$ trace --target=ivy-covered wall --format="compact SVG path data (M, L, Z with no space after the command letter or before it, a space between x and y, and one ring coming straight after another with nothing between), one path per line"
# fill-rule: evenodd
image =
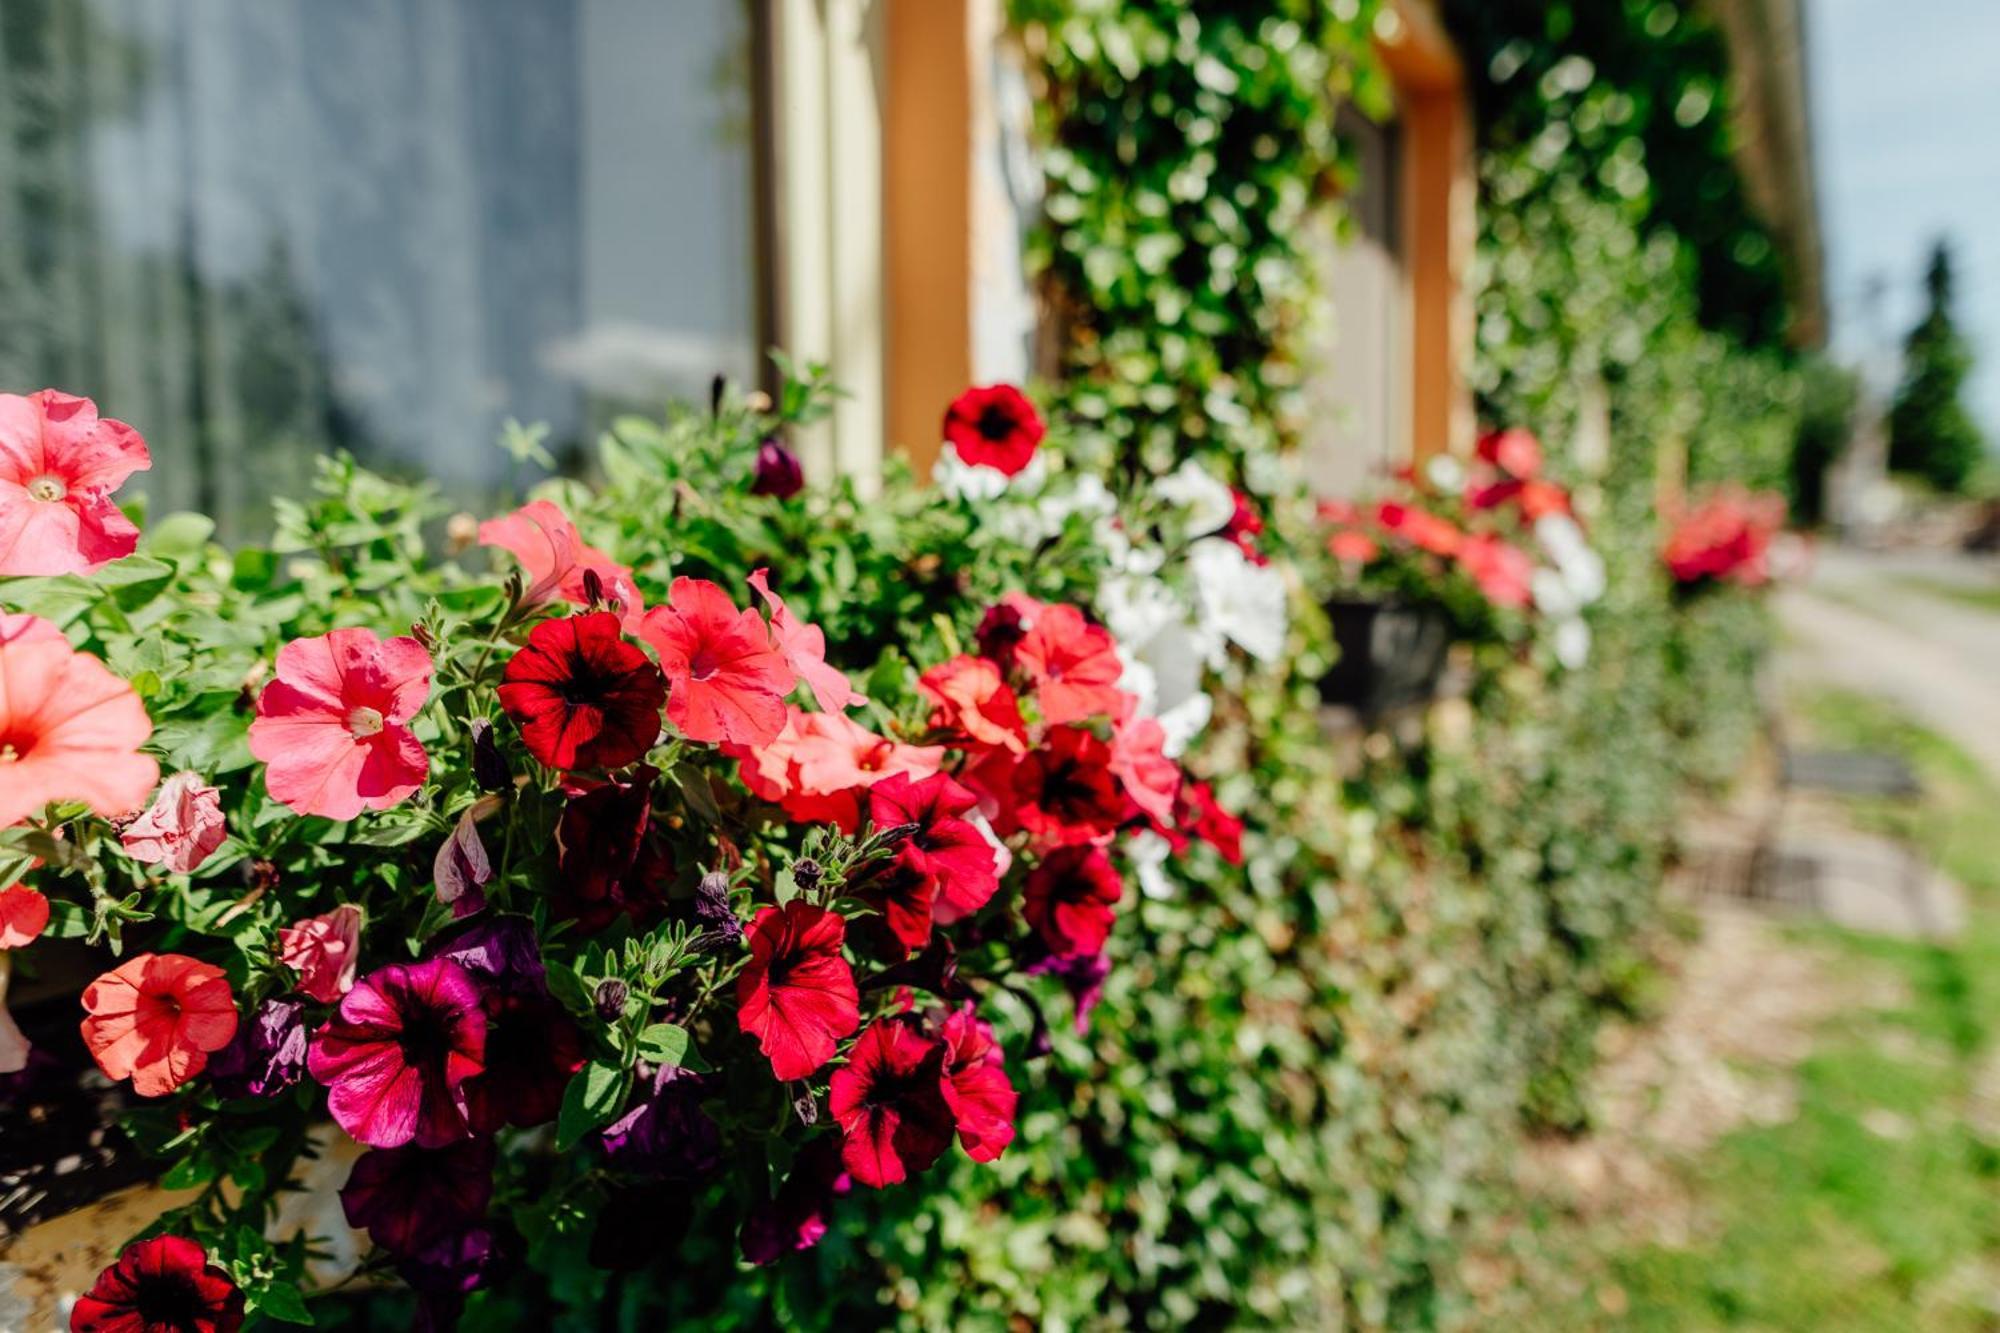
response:
M1522 1130L1587 1122L1581 1082L1603 1014L1637 1002L1681 794L1728 780L1750 733L1763 614L1744 599L1677 603L1658 562L1658 500L1683 480L1779 481L1798 397L1789 358L1762 323L1714 313L1718 243L1654 187L1647 155L1668 140L1679 172L1730 173L1723 135L1674 135L1635 111L1655 75L1696 62L1709 96L1726 102L1710 45L1628 3L1615 60L1589 56L1602 24L1535 31L1456 6L1451 16L1483 110L1476 383L1483 420L1535 429L1612 567L1590 667L1566 674L1507 649L1483 650L1466 701L1437 710L1418 745L1370 744L1359 767L1342 763L1320 727L1314 683L1333 651L1315 604L1314 558L1283 461L1306 363L1299 334L1316 279L1301 242L1310 215L1334 210L1342 168L1333 112L1350 95L1379 112L1389 92L1368 54L1374 6L1349 0L1015 0L1012 13L1037 75L1049 195L1036 259L1062 334L1053 399L1130 479L1163 472L1189 454L1219 458L1278 514L1277 535L1301 568L1287 668L1233 681L1236 700L1193 761L1250 820L1248 874L1179 866L1180 897L1141 904L1135 938L1087 1035L1061 1034L1029 1102L1044 1118L995 1172L963 1178L903 1214L885 1208L870 1246L882 1284L840 1284L856 1255L830 1251L811 1288L836 1323L884 1293L914 1326L953 1327L1448 1327L1466 1320L1457 1244L1504 1203L1509 1150ZM1755 220L1732 215L1732 255L1755 255Z

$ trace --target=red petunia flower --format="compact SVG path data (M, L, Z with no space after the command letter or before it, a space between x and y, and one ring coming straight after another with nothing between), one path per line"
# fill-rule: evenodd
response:
M1539 441L1530 431L1520 428L1510 428L1487 433L1477 441L1476 451L1479 458L1498 467L1515 479L1525 480L1536 477L1541 469L1544 455Z
M931 883L936 919L947 925L982 909L999 886L994 848L976 826L963 817L978 804L975 795L941 772L916 782L902 773L876 783L869 792L871 822L878 830L909 825L914 829L898 850L898 859ZM920 948L929 938L928 928L920 938L902 941L910 948Z
M82 991L82 1005L89 1015L81 1024L83 1039L101 1070L112 1080L132 1079L134 1092L149 1097L166 1095L202 1073L210 1054L229 1044L239 1025L234 996L221 968L183 955L146 953L135 956L91 983Z
M1045 607L1044 603L1022 592L1014 591L1005 594L984 612L975 632L975 639L981 656L993 661L1004 673L1014 670L1016 649Z
M737 608L724 589L709 581L679 576L672 585L667 606L654 607L645 616L638 633L656 650L669 685L667 719L688 738L706 743L767 744L782 731L787 714L784 699L797 680L757 611Z
M1014 1138L1018 1097L1005 1070L1004 1057L989 1024L977 1017L970 1000L947 1017L941 1034L946 1053L941 1091L954 1118L962 1147L974 1161L987 1162L997 1159Z
M844 1134L843 1161L858 1182L877 1188L899 1183L931 1166L950 1145L955 1120L941 1088L946 1050L942 1043L925 1038L908 1022L892 1018L876 1020L857 1040L846 1064L832 1075L828 1107Z
M0 888L0 951L23 947L38 938L46 927L50 916L50 906L45 894L25 885L18 884Z
M152 723L131 685L111 673L97 657L74 651L56 626L30 614L0 614L0 828L17 824L54 800L80 800L107 818L128 814L140 807L158 779L158 764L138 748L152 733Z
M749 928L748 939L751 957L737 981L740 1030L757 1038L778 1080L807 1078L832 1056L837 1042L859 1027L858 992L850 966L841 955L846 923L840 916L796 898L781 907L761 907Z
M151 467L147 447L137 432L123 422L99 417L93 401L46 389L29 396L0 393L0 576L87 574L134 551L140 533L110 497L131 473Z
M660 671L640 649L623 638L616 617L601 610L544 621L533 629L526 644L509 659L498 694L502 706L519 725L530 752L542 763L556 769L621 768L642 758L659 738L666 685Z
M1182 780L1182 773L1178 764L1163 754L1167 735L1156 718L1134 715L1118 723L1114 729L1110 760L1111 771L1120 781L1131 800L1145 813L1161 823L1171 823Z
M1055 849L1029 876L1023 897L1023 915L1053 955L1064 959L1093 955L1103 950L1115 920L1115 908L1124 895L1123 881L1102 848L1072 846Z
M1014 818L1043 845L1091 843L1112 833L1131 816L1134 808L1112 768L1112 752L1106 743L1084 728L1066 726L1050 728L1040 745L1014 766L1011 774Z
M1265 529L1265 522L1248 496L1241 491L1232 489L1234 508L1231 518L1218 535L1236 545L1251 562L1260 566L1269 564L1269 557L1262 552L1258 540Z
M607 554L584 543L568 517L552 501L536 500L505 517L480 523L477 537L482 545L504 548L518 559L529 582L522 600L528 606L559 599L581 607L592 604L588 576L593 576L603 599L618 601L620 621L628 631L636 630L645 607L628 568L613 561Z
M1528 606L1532 600L1533 559L1524 551L1500 538L1487 534L1467 535L1460 545L1456 558L1461 566L1473 579L1489 602L1498 607L1519 608Z
M837 713L854 704L867 702L852 687L846 675L825 662L825 636L821 629L798 619L780 596L768 587L768 571L759 568L749 576L748 582L765 602L770 611L772 637L782 655L797 677L807 684L820 708L826 712Z
M197 773L181 771L165 781L151 806L137 819L120 831L120 842L129 856L142 863L158 865L174 873L189 873L198 868L223 842L227 832L218 789L205 784Z
M279 961L298 974L297 992L321 1003L335 1004L354 987L358 966L363 910L352 904L343 904L326 913L309 918L278 930Z
M1044 721L1053 724L1070 723L1097 716L1117 716L1125 700L1117 684L1124 670L1109 630L1089 623L1077 607L1062 604L1048 606L1037 616L1015 650L1015 660L1034 685Z
M443 958L408 964L391 964L362 979L345 996L331 1019L314 1034L307 1064L313 1077L329 1088L328 1107L334 1119L351 1137L370 1147L439 1147L468 1136L464 1111L464 1084L484 1069L486 1020L477 986L466 970Z
M428 755L407 724L423 706L429 694L433 659L417 640L405 636L382 640L366 628L343 628L325 635L292 640L278 654L275 680L263 687L249 732L250 753L267 765L266 782L272 796L299 813L346 821L368 810L390 809L419 789L428 772Z
M237 1333L245 1320L245 1298L223 1270L208 1262L205 1250L195 1242L181 1236L161 1235L131 1243L74 1304L70 1318L71 1333Z
M1025 727L1014 692L1008 687L998 666L988 658L960 655L925 671L918 681L919 689L936 704L929 720L930 727L972 746L999 747L1019 756L1028 749Z
M1455 554L1463 537L1461 531L1449 521L1422 509L1396 502L1385 501L1378 505L1375 516L1377 525L1387 532L1433 554L1448 556Z
M1032 459L1047 429L1033 406L1013 385L1002 384L967 388L951 405L944 420L944 436L965 464L990 466L1009 476L1019 473Z
M622 913L643 926L661 910L673 872L672 860L652 824L652 790L657 771L643 765L633 771L630 782L607 782L570 796L557 825L558 885L554 916L558 919L574 919L589 934L605 929Z
M754 796L780 805L795 822L832 823L850 833L858 829L860 804L870 786L898 772L920 779L938 771L945 754L944 746L913 746L878 735L841 713L806 713L791 708L784 728L774 740L763 746L724 746L724 751L739 762L742 779Z
M1216 799L1209 783L1185 783L1176 807L1180 831L1210 844L1229 865L1241 865L1243 861L1242 836L1245 826L1243 821L1222 807Z

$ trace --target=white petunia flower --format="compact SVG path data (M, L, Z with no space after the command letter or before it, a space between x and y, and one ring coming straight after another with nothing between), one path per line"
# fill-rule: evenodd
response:
M1155 483L1155 492L1170 503L1187 511L1188 529L1195 534L1212 534L1227 526L1235 514L1235 496L1228 486L1190 459L1182 463L1178 469Z
M1599 599L1606 589L1606 569L1601 556L1591 547L1578 524L1568 514L1547 514L1535 523L1536 537L1581 605L1588 605Z
M1164 869L1172 854L1171 844L1157 833L1147 830L1126 841L1124 847L1127 857L1136 871L1141 892L1145 897L1158 901L1172 900L1177 894L1174 884Z
M1573 616L1556 623L1553 645L1557 659L1566 669L1578 670L1588 662L1592 645L1592 637L1588 624L1579 616Z
M1283 576L1276 567L1256 565L1233 542L1209 537L1191 544L1187 561L1195 584L1197 607L1202 628L1236 643L1254 658L1269 663L1282 657L1288 622L1287 592Z

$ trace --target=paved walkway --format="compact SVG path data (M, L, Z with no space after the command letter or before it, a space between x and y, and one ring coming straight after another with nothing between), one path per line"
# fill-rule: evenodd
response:
M1938 584L2000 590L2000 562L1957 557L1882 555L1830 550L1823 553L1809 587L1786 589L1778 600L1786 638L1779 664L1788 678L1817 681L1884 697L1960 745L2000 781L2000 606L1990 611L1935 591Z

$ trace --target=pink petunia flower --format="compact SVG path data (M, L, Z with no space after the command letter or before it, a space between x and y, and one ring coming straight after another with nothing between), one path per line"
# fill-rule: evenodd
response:
M1124 696L1117 686L1124 670L1111 634L1103 627L1090 624L1076 606L1062 604L1045 607L1015 649L1015 659L1035 685L1044 721L1053 724L1076 722L1098 715L1116 716L1121 709Z
M312 1077L329 1088L328 1109L337 1123L352 1137L369 1147L398 1147L413 1141L421 1147L438 1148L468 1136L465 1084L484 1071L487 1021L473 976L454 962L440 958L409 964L392 964L368 975L346 994L334 1016L315 1033L307 1060Z
M518 559L529 582L522 599L530 606L557 599L584 607L591 603L586 575L594 575L603 599L619 601L621 626L628 632L635 632L645 609L629 568L613 561L606 553L584 543L572 522L553 501L536 500L506 516L481 523L478 530L479 543L507 550Z
M100 418L93 401L46 389L28 397L0 393L0 576L86 574L133 552L140 533L112 501L111 494L134 472L151 467L147 447L137 432L123 422Z
M148 811L122 831L119 838L128 855L141 863L158 865L174 873L189 873L198 868L221 845L227 832L218 789L205 784L199 774L181 771L166 780Z
M757 797L781 806L794 822L831 823L850 833L858 829L860 806L870 785L900 771L918 779L938 771L945 753L943 746L912 746L880 736L841 713L805 713L793 707L780 734L765 746L724 746L725 753L738 760L744 785Z
M867 702L852 687L846 675L825 662L825 635L819 627L803 622L793 615L782 598L768 587L767 570L758 569L749 576L748 582L770 609L772 636L785 659L799 679L808 685L822 711L837 713L854 704Z
M278 654L275 679L262 690L248 735L251 753L267 765L266 782L272 796L300 813L350 820L365 809L390 809L416 791L428 773L428 756L407 724L429 698L432 658L413 637L380 640L366 628L345 628L320 636L292 640Z
M0 951L23 947L37 939L46 927L50 916L50 905L45 895L27 885L15 884L0 889Z
M1162 824L1171 824L1182 780L1181 768L1164 754L1165 731L1156 718L1132 715L1114 726L1109 767L1134 803L1144 812Z
M298 975L297 991L322 1003L336 1003L354 987L359 959L359 940L363 918L361 908L345 903L327 913L299 921L292 926L279 929L279 961Z
M669 684L667 719L687 737L700 742L763 745L775 739L784 726L787 714L784 698L796 684L796 675L756 610L738 608L723 589L711 581L676 577L666 605L648 610L637 633L655 649Z
M0 615L0 828L19 823L53 800L80 800L108 818L138 810L158 779L157 762L137 749L151 735L152 725L136 693L92 655L74 651L57 627L33 615Z

